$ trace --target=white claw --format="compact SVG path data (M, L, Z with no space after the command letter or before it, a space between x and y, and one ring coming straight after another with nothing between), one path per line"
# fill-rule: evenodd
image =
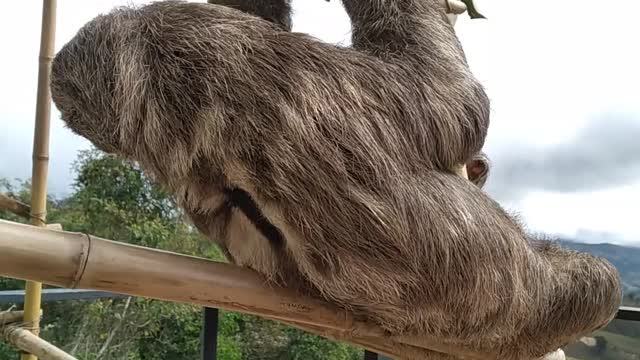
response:
M447 12L445 13L458 15L464 13L467 9L466 5L461 1L457 0L441 0L441 1L444 6Z
M566 360L564 351L561 349L559 349L554 352L548 354L544 356L541 360Z

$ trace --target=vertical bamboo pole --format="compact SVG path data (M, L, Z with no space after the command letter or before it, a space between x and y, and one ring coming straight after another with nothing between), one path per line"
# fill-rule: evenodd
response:
M51 62L54 55L56 7L56 0L43 0L42 20L37 95L35 124L33 145L31 201L31 224L37 226L45 226L47 195L47 186L49 151L49 142L51 99L49 79L50 79ZM26 285L24 309L24 321L32 326L31 330L35 335L39 335L39 322L41 310L41 301L42 283L28 281ZM21 360L37 360L36 356L29 354L21 354Z

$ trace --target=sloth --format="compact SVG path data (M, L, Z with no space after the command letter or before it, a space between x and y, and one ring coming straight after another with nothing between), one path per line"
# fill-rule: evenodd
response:
M292 32L289 0L220 0L214 4L162 1L139 7L120 7L89 22L63 47L52 62L51 95L67 126L102 150L136 162L158 182L171 191L200 232L219 244L231 262L256 270L274 284L295 288L333 303L395 335L421 336L498 354L500 359L536 359L608 323L622 300L618 271L604 259L562 248L552 241L536 237L481 189L488 173L488 160L481 151L489 125L489 97L469 69L465 56L440 0L342 0L352 24L352 46L344 47L324 43L305 34ZM472 182L454 174L459 164L466 164Z

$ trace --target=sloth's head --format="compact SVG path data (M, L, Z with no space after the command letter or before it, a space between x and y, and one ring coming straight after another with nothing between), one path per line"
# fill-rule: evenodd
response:
M121 78L128 75L119 72L122 62L127 60L119 57L119 49L126 40L127 34L121 31L128 12L120 9L107 15L99 16L88 23L60 50L53 60L51 72L51 88L52 100L60 111L62 119L72 131L88 139L101 150L112 153L120 153L120 116L124 100L119 84Z
M219 72L230 71L221 49L230 49L229 43L237 38L227 35L242 31L254 23L262 24L251 17L229 8L203 3L188 3L180 1L162 1L139 7L122 7L91 20L60 50L53 60L51 80L52 99L62 114L62 119L72 131L88 139L101 150L134 159L173 151L176 146L191 146L191 139L197 131L197 121L201 113L215 106L211 99L229 95L212 93L209 81L215 81ZM245 69L237 67L232 70L240 74Z

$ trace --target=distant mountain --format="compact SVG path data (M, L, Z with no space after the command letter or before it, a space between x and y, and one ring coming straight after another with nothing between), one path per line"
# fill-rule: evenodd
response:
M564 246L574 250L588 253L605 258L613 264L619 271L623 284L626 293L636 293L640 294L640 247L634 247L615 245L606 243L596 244L589 244L567 239L563 239L558 242Z
M569 360L640 360L640 323L628 321L613 321L606 327L563 348ZM640 247L621 246L607 243L593 244L564 239L559 241L563 246L574 250L588 253L605 258L611 262L618 270L622 280L625 293L634 299L640 299ZM626 300L630 302L624 305L634 306L638 304L637 300Z

